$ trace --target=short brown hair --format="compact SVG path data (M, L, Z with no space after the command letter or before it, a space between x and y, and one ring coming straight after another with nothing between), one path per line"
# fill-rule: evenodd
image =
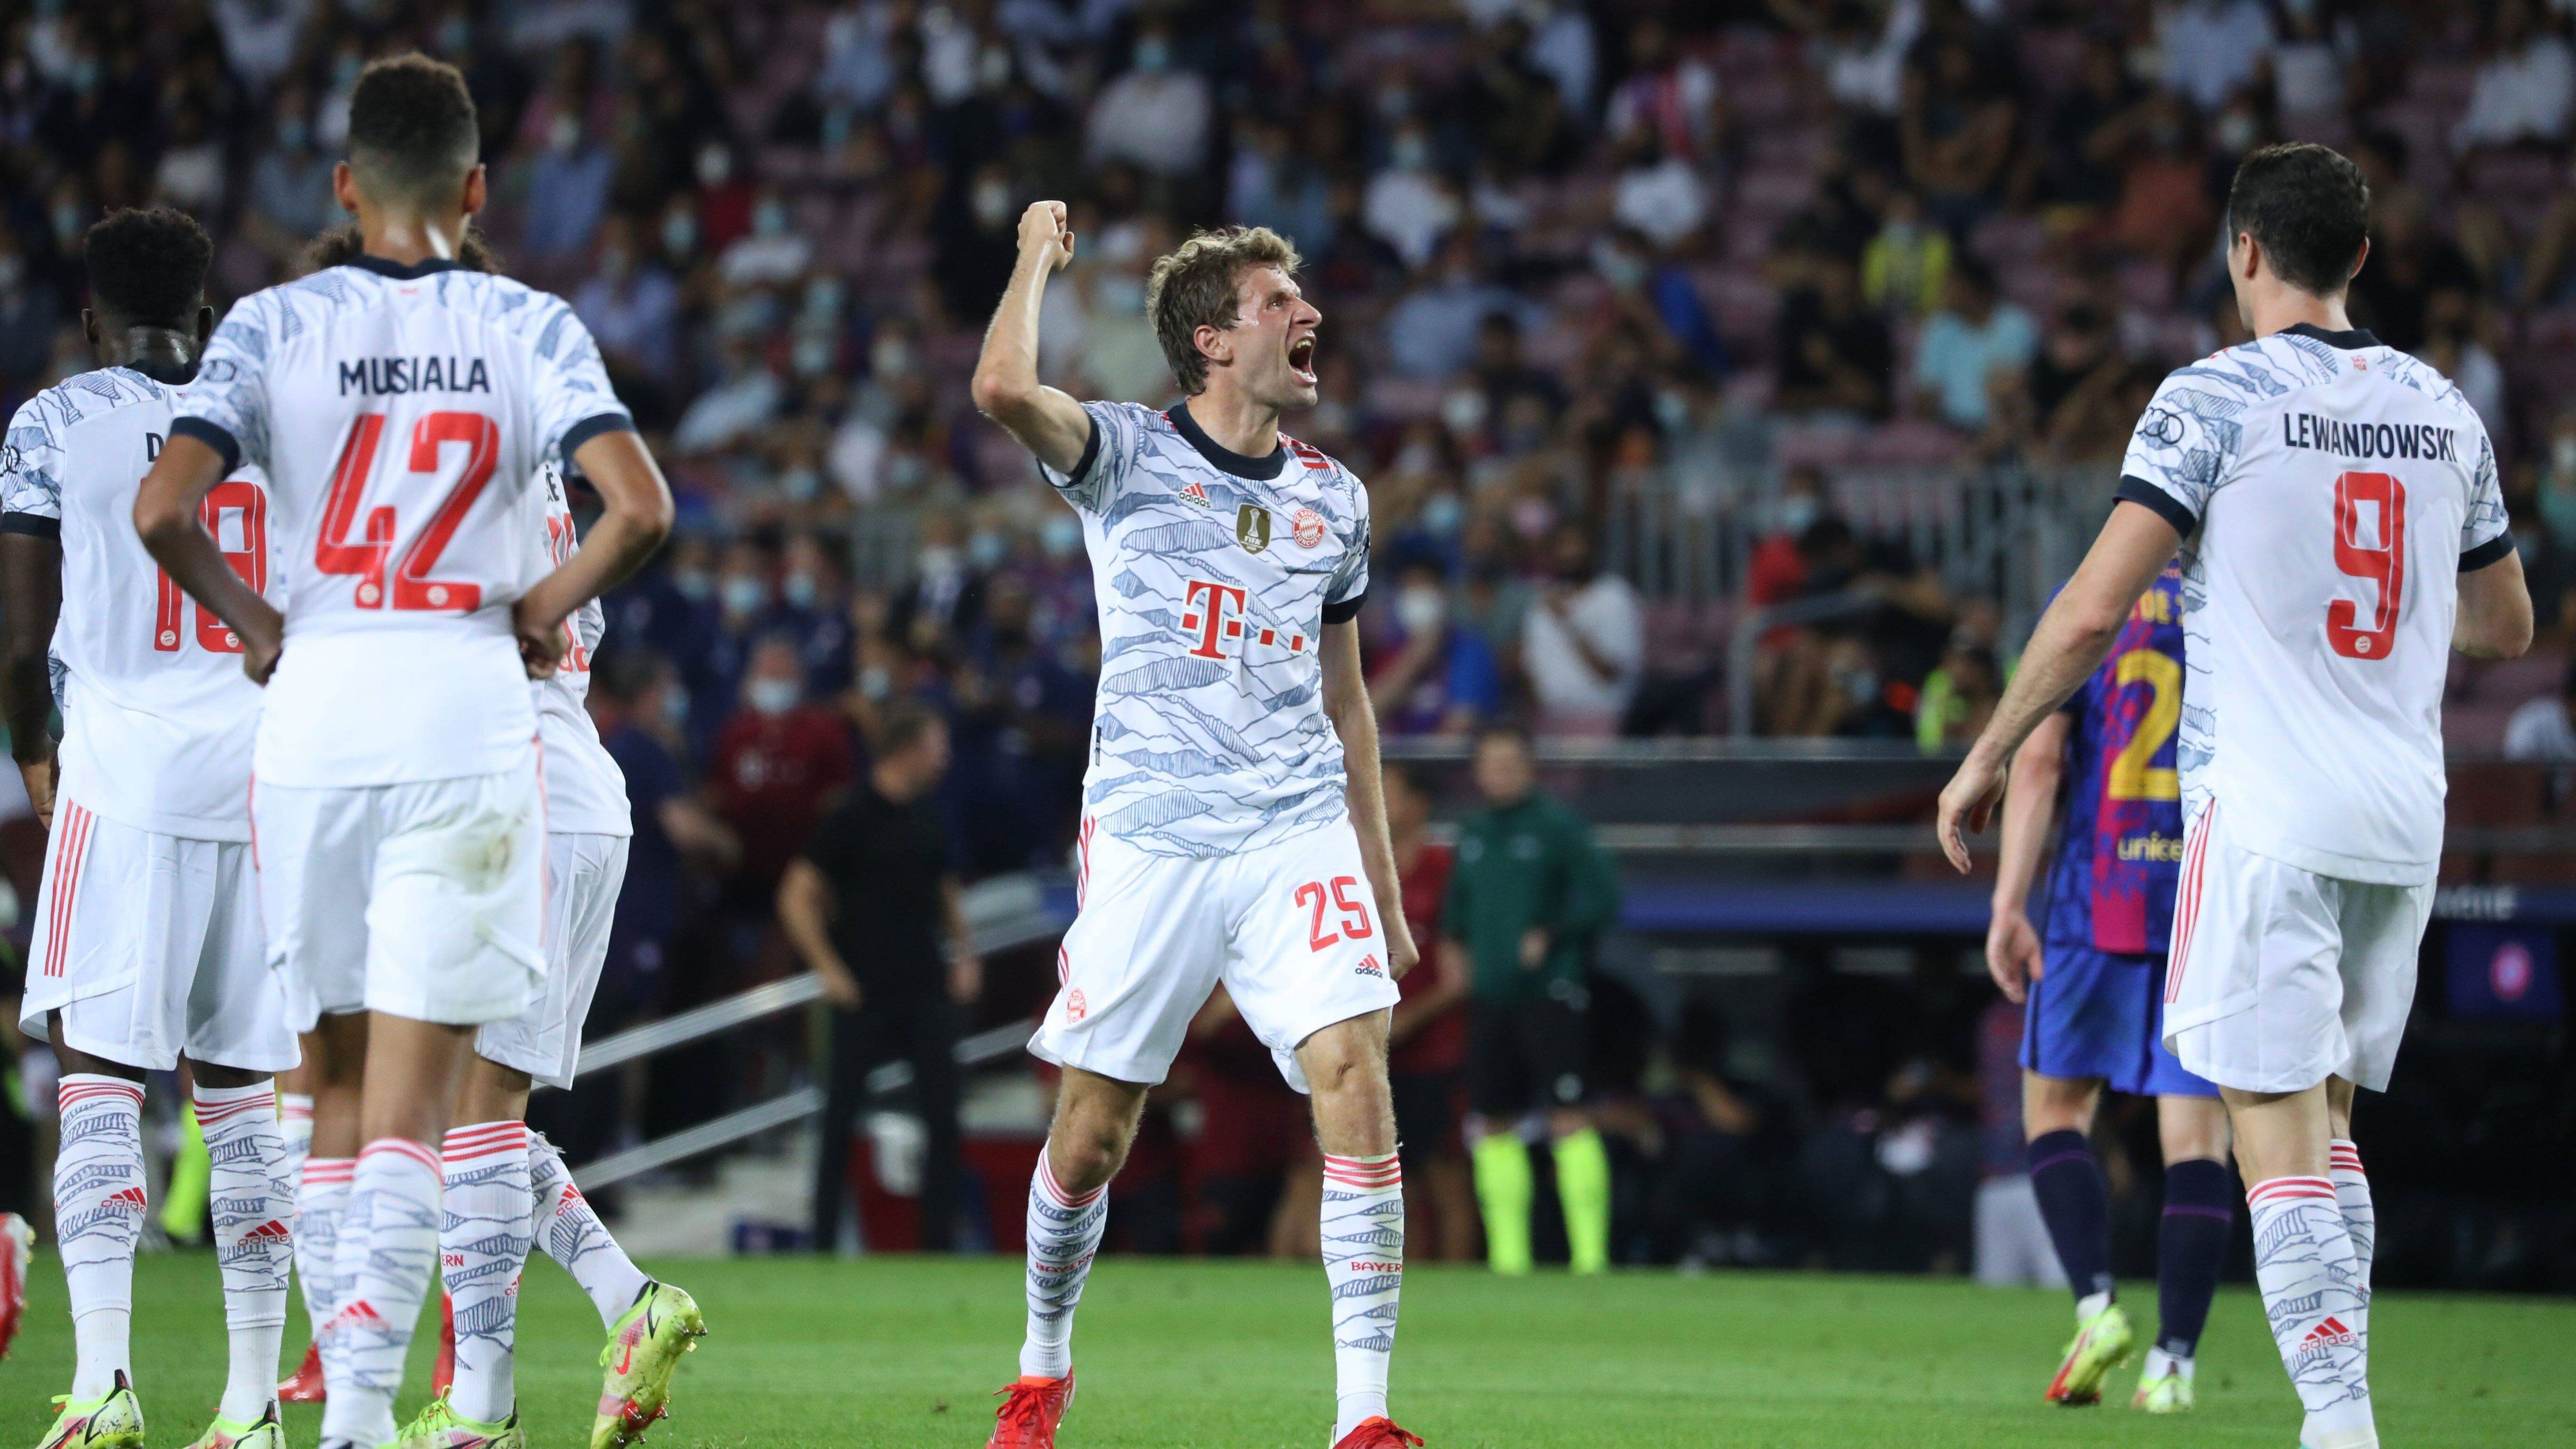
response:
M364 69L351 96L348 141L349 161L369 190L390 199L410 199L462 181L480 159L480 137L478 113L464 78L456 67L415 52L372 62Z
M2267 254L2273 272L2284 281L2318 297L2331 297L2345 292L2369 234L2371 197L2364 174L2356 163L2328 147L2311 143L2280 143L2254 151L2242 160L2230 187L2227 222L2231 242L2235 233L2249 233Z
M1195 332L1201 325L1231 330L1238 320L1237 290L1244 270L1272 265L1293 278L1303 262L1292 242L1266 227L1228 227L1199 232L1153 264L1147 283L1146 309L1168 363L1184 394L1195 396L1206 387L1207 361L1195 343Z

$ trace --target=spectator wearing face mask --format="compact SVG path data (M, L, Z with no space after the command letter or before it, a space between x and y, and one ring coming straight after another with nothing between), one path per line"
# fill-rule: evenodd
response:
M810 695L820 698L838 694L852 682L853 639L844 573L835 550L815 534L792 534L784 547L774 620L798 640Z
M1214 98L1205 76L1176 64L1170 28L1158 22L1139 27L1130 68L1102 89L1089 117L1088 148L1093 164L1124 161L1161 176L1180 177L1197 171L1206 159Z
M807 701L801 653L792 635L763 636L752 650L739 692L739 707L716 737L710 774L718 814L740 837L743 849L735 899L766 904L788 860L793 858L831 798L851 777L854 758L845 723L836 713Z
M1390 734L1464 737L1501 707L1500 675L1489 647L1474 631L1451 617L1450 601L1439 570L1429 560L1416 560L1403 568L1394 602L1395 650L1380 649L1370 692L1382 729Z
M1625 580L1598 568L1592 536L1581 524L1560 525L1549 540L1547 558L1550 576L1524 626L1524 666L1540 715L1541 730L1548 735L1599 738L1614 736L1643 673L1643 617L1635 592Z

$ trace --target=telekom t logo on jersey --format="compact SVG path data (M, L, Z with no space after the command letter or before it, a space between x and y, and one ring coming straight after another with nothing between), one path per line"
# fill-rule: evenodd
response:
M1244 639L1247 628L1244 618L1246 595L1244 587L1192 578L1185 583L1184 612L1179 624L1182 632L1193 640L1189 656L1220 660L1238 657L1240 650L1229 651L1226 644ZM1256 632L1257 641L1264 645L1284 643L1289 652L1301 654L1305 640L1302 634L1281 635L1276 629L1264 627Z

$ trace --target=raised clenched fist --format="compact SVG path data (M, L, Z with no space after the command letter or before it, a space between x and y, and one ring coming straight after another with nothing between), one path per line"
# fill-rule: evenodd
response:
M1073 254L1074 236L1068 228L1066 205L1060 201L1042 200L1031 204L1024 212L1018 227L1019 250L1023 260L1036 256L1050 271L1068 264Z

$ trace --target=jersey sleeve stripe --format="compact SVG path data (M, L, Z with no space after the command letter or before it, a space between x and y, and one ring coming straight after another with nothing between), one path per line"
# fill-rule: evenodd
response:
M2515 551L2515 542L2509 533L2499 535L2463 553L2460 558L2459 573L2469 573L2491 566ZM5 531L6 519L0 519L0 531Z
M2197 527L2199 520L2186 505L2164 489L2144 479L2131 475L2124 475L2114 494L2115 501L2126 501L2146 507L2163 518L2181 534L2188 535Z
M61 533L61 522L59 518L34 513L11 512L0 515L0 534L17 534L59 541Z
M1058 486L1063 490L1071 490L1085 485L1101 450L1103 430L1097 418L1092 418L1086 409L1088 432L1083 450L1074 468L1064 475L1064 481Z
M219 424L197 416L179 416L170 425L171 436L193 438L218 452L226 473L236 469L241 462L242 448L232 433Z
M568 464L579 448L598 436L616 432L634 432L635 427L630 416L622 410L597 414L576 423L566 430L560 448L561 459Z

